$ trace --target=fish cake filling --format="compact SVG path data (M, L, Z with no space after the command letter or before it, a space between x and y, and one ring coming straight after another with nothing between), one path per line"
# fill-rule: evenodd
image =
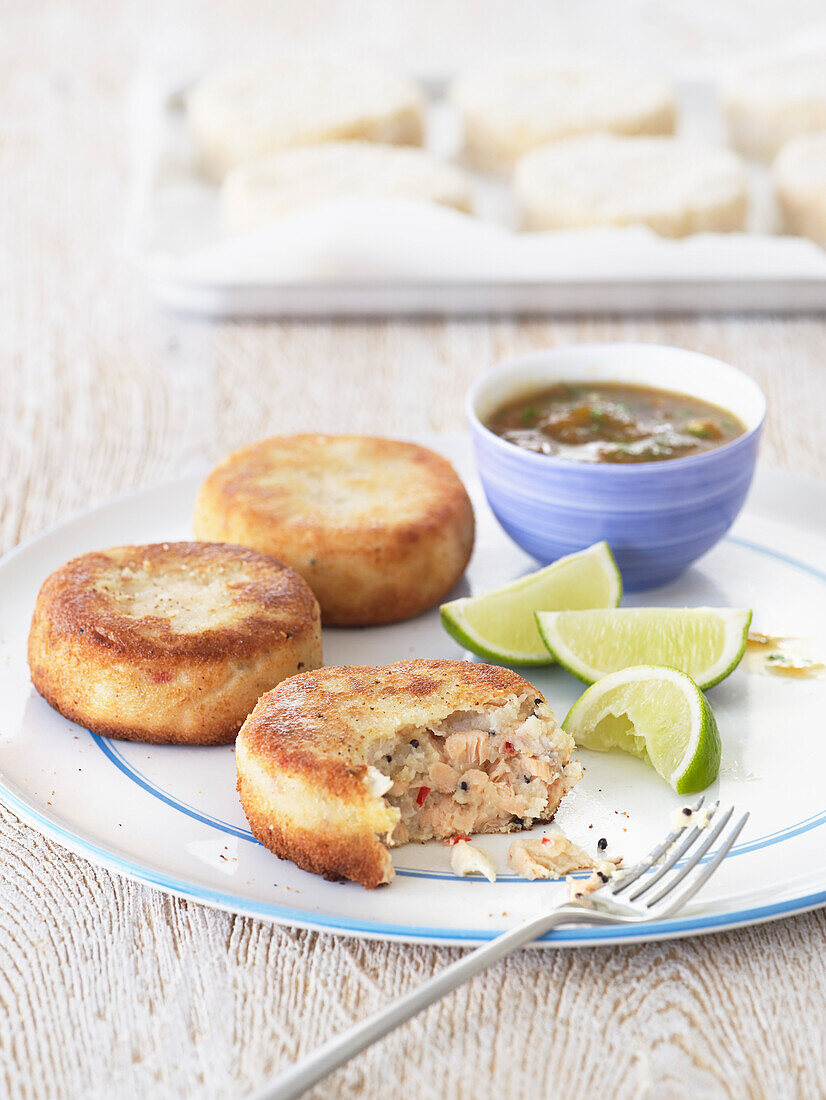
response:
M384 793L385 803L399 815L386 841L392 846L463 834L509 832L529 828L537 821L550 821L564 796L582 776L581 766L570 758L574 743L569 735L559 728L548 705L540 700L514 698L505 704L476 711L456 711L443 720L428 727L409 727L399 731L393 740L374 746L372 765L391 784Z

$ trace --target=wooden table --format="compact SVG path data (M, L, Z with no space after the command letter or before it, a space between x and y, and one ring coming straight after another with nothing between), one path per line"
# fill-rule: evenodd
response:
M128 161L124 92L149 35L156 44L193 34L206 54L225 40L227 4L113 5L86 0L69 5L7 0L0 39L0 467L3 477L0 541L3 550L81 507L213 459L245 441L276 432L311 429L408 434L462 428L462 394L477 373L505 354L574 340L629 339L679 344L733 361L757 379L770 399L762 460L811 475L826 476L826 324L819 318L692 317L684 319L205 324L158 315L120 251ZM18 1097L233 1097L456 957L457 950L365 942L273 927L179 901L101 870L36 834L0 808L0 1094ZM626 1098L806 1098L826 1095L824 911L742 931L655 945L518 954L439 1005L337 1074L317 1097L515 1098L596 1095ZM377 4L259 4L248 0L232 9L250 34L264 22L300 38L312 23L320 33L390 38L403 48L408 18L421 45L434 18L495 38L517 6L486 0L469 13L461 3ZM770 36L783 13L804 14L813 4L747 5L738 0L742 24ZM671 16L683 34L690 6L675 5ZM518 11L520 27L540 8L528 2Z

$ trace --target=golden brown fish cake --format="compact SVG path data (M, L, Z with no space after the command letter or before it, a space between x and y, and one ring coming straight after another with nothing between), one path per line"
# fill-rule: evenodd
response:
M476 663L444 660L416 660L384 666L330 667L294 676L263 696L240 730L236 744L239 797L254 834L269 850L307 870L331 879L351 879L369 888L391 881L394 875L389 847L406 842L478 832L510 832L552 819L562 798L582 776L581 768L572 758L574 739L559 727L544 698L531 684L510 670Z
M237 546L185 542L119 547L78 557L49 575L38 594L29 637L28 660L34 687L59 713L102 735L137 741L201 745L231 742L260 695L288 676L322 664L319 608L314 596L300 576L271 557Z
M408 619L441 601L464 572L473 547L474 523L472 507L466 491L448 460L425 448L401 441L352 435L332 436L306 434L271 438L239 450L223 461L208 477L200 492L193 525L198 538L242 544L276 556L302 574L318 598L324 623L338 625L369 625Z

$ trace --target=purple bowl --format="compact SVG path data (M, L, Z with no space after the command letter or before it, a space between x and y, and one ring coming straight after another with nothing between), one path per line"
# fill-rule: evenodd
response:
M502 526L514 541L544 565L603 539L612 547L628 591L668 584L725 535L743 506L753 476L766 405L761 389L746 374L723 362L690 350L650 344L596 344L566 346L529 353L501 364L481 377L469 390L466 408L480 477L490 506ZM503 402L560 382L616 382L652 386L703 399L733 412L746 426L745 434L726 445L695 456L658 462L625 465L584 463L530 452L504 441L486 428L484 422Z

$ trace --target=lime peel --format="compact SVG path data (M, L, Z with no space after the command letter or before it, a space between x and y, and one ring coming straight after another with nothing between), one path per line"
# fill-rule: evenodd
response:
M699 607L682 609L653 607L540 612L536 616L539 633L553 658L581 681L591 684L611 673L630 666L650 664L674 667L690 675L704 691L727 677L737 667L745 651L752 612L745 609Z
M541 640L534 614L539 609L617 607L622 594L621 577L608 543L600 542L582 551L566 556L535 572L482 594L452 601L441 606L441 620L445 630L465 648L488 660L510 664L539 666L553 663L553 658Z
M680 794L702 791L717 778L721 755L721 741L716 721L707 700L691 678L679 670L662 666L640 665L611 673L588 688L570 710L562 725L574 738L579 747L600 751L621 749L647 762Z

